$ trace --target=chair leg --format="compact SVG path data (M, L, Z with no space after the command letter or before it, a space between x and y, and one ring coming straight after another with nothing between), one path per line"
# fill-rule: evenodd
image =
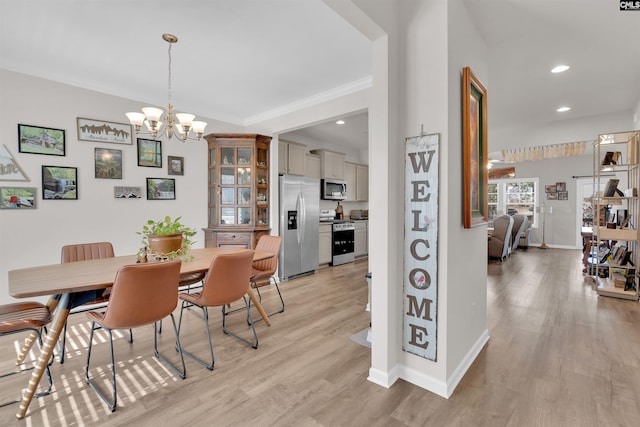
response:
M243 338L236 334L229 331L225 326L225 319L228 314L224 305L222 307L222 324L223 332L234 337L256 349L258 348L258 338L255 330L254 323L252 320L250 306L250 300L243 296L244 301L247 312L247 317L250 328L251 327L255 341L255 343Z
M154 323L154 355L162 361L178 375L182 379L186 379L186 369L184 360L183 353L179 339L178 329L177 329L173 313L170 314L176 338L176 348L178 351L180 356L182 367L182 371L175 367L172 363L159 353L157 345L157 337L158 333L157 322Z
M53 384L52 378L50 370L50 366L53 361L53 357L46 366L45 371L47 376L48 384L48 388L45 390L34 394L35 397L41 397L49 395L51 392ZM27 330L31 330L33 334L35 334L40 347L41 349L43 344L42 341L41 334L40 330L33 328L35 329L25 329ZM11 372L0 375L0 379L1 378L14 375L19 373L25 371L33 369L33 367L25 369ZM6 406L17 403L22 402L22 398L20 398L12 401L8 401L0 403L0 408ZM23 363L23 361L18 364L18 365ZM21 331L15 331L18 332L23 332Z
M63 331L61 339L59 340L60 348L60 364L64 364L66 349L66 344L67 326L67 322L65 322Z
M110 407L111 413L115 411L117 404L116 372L115 367L112 333L110 329L104 328L108 333L110 345L112 376L113 399L110 401L90 378L89 375L90 361L94 331L100 327L96 327L96 322L92 322L92 327L89 340L89 344L87 356L87 360L85 372L85 380L102 400Z
M204 314L200 316L193 311L191 312L204 320L205 328L209 345L209 350L211 359L211 363L207 363L207 362L197 357L191 353L183 349L182 348L182 353L190 358L195 361L199 363L209 370L213 371L215 362L212 344L210 331L208 321L208 311L207 307L200 307ZM179 321L178 323L177 336L179 336L180 331L182 322L183 312L185 308L190 309L188 308L194 306L186 301L183 301L181 305Z
M269 277L269 282L270 284L272 279L280 299L281 303L281 308L277 311L273 312L267 315L269 317L275 314L283 313L285 309L285 304L278 284L278 280L276 276ZM256 290L260 303L262 300L259 286L257 286L255 282L251 282L251 288ZM256 322L264 319L259 318L255 320ZM246 322L249 323L249 318ZM251 303L249 300L249 305ZM233 311L240 310L238 309ZM230 314L231 312L226 313Z

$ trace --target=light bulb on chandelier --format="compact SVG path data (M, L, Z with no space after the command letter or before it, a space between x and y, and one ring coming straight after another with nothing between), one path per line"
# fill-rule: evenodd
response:
M202 136L207 123L202 121L195 121L195 115L186 113L174 113L174 107L171 103L171 46L178 41L176 36L169 34L163 34L162 37L169 45L168 52L168 103L166 107L166 121L161 121L164 110L154 107L146 107L142 108L142 113L138 112L129 112L125 114L137 133L147 133L155 138L160 134L164 132L168 139L175 137L184 143L188 139L193 139L190 135L191 130L195 135L195 140L199 140ZM146 128L146 132L143 129L143 123Z

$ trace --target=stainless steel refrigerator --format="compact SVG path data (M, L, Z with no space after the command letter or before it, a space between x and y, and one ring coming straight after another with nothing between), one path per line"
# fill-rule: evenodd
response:
M298 176L282 175L279 179L279 215L280 235L282 239L279 261L279 277L284 280L304 274L314 272L318 267L319 237L319 224L320 180Z

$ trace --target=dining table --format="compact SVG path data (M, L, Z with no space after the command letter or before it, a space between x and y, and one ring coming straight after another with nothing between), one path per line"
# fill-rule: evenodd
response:
M26 413L46 367L52 356L54 348L66 323L70 310L71 297L73 293L112 287L117 271L123 266L138 263L137 255L128 255L107 258L48 265L12 270L8 272L9 295L16 298L27 298L56 295L60 297L50 298L47 304L52 313L52 321L26 390L23 395L16 418L22 419ZM180 275L185 276L207 272L214 257L219 254L246 251L250 249L231 247L218 247L192 249L181 266ZM247 294L267 325L271 326L269 319L260 302L247 282ZM20 364L29 352L36 338L33 332L26 341L15 363ZM254 251L254 262L274 257L273 253L262 251ZM148 262L162 262L152 260Z

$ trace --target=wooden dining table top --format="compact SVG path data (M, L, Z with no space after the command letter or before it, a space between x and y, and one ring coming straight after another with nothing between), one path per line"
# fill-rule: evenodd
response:
M121 256L60 264L55 264L12 270L8 272L9 283L9 294L16 298L25 298L107 288L113 285L117 271L123 266L137 263L137 255ZM192 249L189 253L190 260L182 262L180 274L189 274L209 271L208 270L212 260L217 254L240 252L248 250L243 248L206 248ZM258 261L270 258L274 255L263 251L255 251L253 261Z

